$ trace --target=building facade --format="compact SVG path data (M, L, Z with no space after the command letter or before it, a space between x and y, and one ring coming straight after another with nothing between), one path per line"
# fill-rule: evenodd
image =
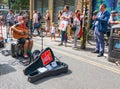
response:
M41 16L45 16L45 14L46 10L50 10L52 19L52 21L56 22L57 21L57 17L59 10L63 10L64 5L69 5L70 7L70 11L75 11L76 7L76 1L78 0L35 0L34 5L34 9L38 11L43 15Z
M70 7L70 11L76 11L74 10L79 9L83 10L84 6L83 8L84 1L87 1L92 2L91 6L92 10L90 11L97 10L95 9L99 10L99 8L100 4L105 3L107 6L107 8L109 11L114 10L120 11L120 0L34 0L34 9L38 11L43 15L41 16L45 16L46 9L47 10L49 10L51 14L52 21L57 22L57 18L58 12L59 10L63 10L64 5L69 5Z
M112 11L110 10L115 10L120 11L120 0L94 0L93 4L94 6L93 10L94 9L99 9L99 5L103 3L105 3L107 6L107 10Z

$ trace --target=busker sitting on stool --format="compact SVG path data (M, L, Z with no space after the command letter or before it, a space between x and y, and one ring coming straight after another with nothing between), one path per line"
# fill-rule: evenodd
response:
M11 27L11 28L13 32L13 37L16 39L18 39L19 44L23 44L24 50L24 55L23 53L24 58L28 58L28 53L32 53L31 52L33 45L33 40L30 38L29 37L28 32L29 34L29 30L26 23L27 23L28 19L28 16L27 15L23 15L22 18L22 20L16 24Z

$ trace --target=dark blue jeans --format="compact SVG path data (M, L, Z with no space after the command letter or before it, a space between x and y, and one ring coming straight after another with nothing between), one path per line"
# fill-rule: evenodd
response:
M39 31L40 27L38 28L33 27L32 31L32 35L36 29L38 34L39 36L40 34L40 29Z
M61 40L62 44L65 40L66 43L68 38L67 37L67 32L66 31L62 31L61 34Z

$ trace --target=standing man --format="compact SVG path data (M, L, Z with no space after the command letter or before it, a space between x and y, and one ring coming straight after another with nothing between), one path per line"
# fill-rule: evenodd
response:
M96 15L98 16L93 16L93 20L95 20L95 24L93 25L95 25L94 32L94 36L96 43L96 48L94 52L92 53L98 53L100 54L96 57L100 57L104 55L104 49L105 45L104 40L104 34L106 33L108 25L108 21L110 16L110 14L106 9L106 5L105 4L101 4L100 7L100 12Z
M108 30L106 34L107 35L106 44L107 45L109 45L109 40L111 28L113 25L120 24L120 21L117 21L117 20L116 16L118 12L114 10L110 12L112 13L111 14L109 20Z
M37 11L33 11L33 25L34 29L33 27L33 34L35 29L36 29L38 34L39 37L40 35L40 29L39 31L40 26L40 22L38 20L38 15ZM36 25L38 26L35 26Z
M12 10L9 10L8 14L7 15L8 28L9 31L10 29L10 27L14 25L14 15Z
M70 37L70 33L71 27L70 29L71 16L72 13L69 11L69 7L70 6L66 5L65 4L63 12L61 17L64 17L64 21L68 21L66 22L68 23L66 31L64 33L66 36L65 36L66 38L64 38L67 39L67 37L68 36L69 37ZM59 46L63 45L63 40L59 45ZM65 47L67 42L67 41L68 40L65 40ZM62 32L61 34L63 34Z
M15 21L14 15L12 10L9 10L7 16L7 27L8 25L7 29L8 27L7 34L7 39L9 34L10 37L12 41L12 33L10 28L12 28L10 27L14 25L14 19Z

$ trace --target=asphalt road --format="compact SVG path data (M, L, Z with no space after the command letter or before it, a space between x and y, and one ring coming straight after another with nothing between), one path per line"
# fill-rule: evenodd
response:
M44 37L44 48L49 47L52 49L56 57L57 56L63 62L67 63L69 65L69 69L68 73L59 75L57 76L53 76L42 79L34 83L29 83L27 80L27 75L26 77L23 73L23 69L25 69L25 66L21 65L18 61L10 56L7 57L1 54L0 55L0 89L120 89L120 83L119 85L120 79L120 69L114 64L107 61L107 57L106 56L99 58L98 58L96 54L90 52L94 50L94 46L87 45L87 49L86 50L78 49L73 49L72 46L72 42L67 43L67 47L63 46L56 46L59 44L60 40L58 37L55 41L50 39L49 37ZM34 45L33 50L37 49L41 50L41 38L39 37L33 38L34 40ZM10 49L10 44L13 42L10 42L6 44L6 49ZM107 47L106 49L106 55L107 53Z

